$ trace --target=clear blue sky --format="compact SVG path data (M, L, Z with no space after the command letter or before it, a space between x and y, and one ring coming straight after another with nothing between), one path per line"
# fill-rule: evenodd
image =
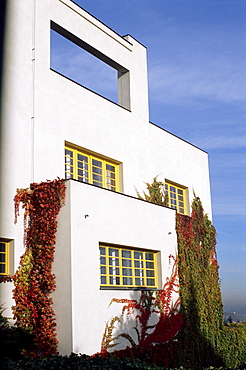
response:
M213 222L217 231L217 249L222 285L223 302L226 310L243 306L246 314L246 144L246 21L246 1L242 0L90 0L76 0L76 3L121 35L130 34L148 48L148 55L150 121L203 149L209 153L212 198L213 206Z

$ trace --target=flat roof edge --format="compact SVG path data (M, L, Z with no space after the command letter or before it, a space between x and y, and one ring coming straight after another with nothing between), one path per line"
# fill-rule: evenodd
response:
M96 20L106 27L115 34L126 42L130 45L133 46L130 42L114 30L111 28L106 24L89 12L84 8L78 4L73 0L70 0L72 3L84 11Z
M207 154L208 154L208 152L191 143L184 139L183 139L167 130L154 123L149 121L149 123L158 128L164 131L177 138L190 145L203 152Z

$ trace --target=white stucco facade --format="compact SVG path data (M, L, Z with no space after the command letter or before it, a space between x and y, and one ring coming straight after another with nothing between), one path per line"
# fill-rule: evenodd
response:
M168 180L185 188L187 200L187 214L189 214L194 191L201 199L205 210L211 218L211 202L207 153L149 122L146 48L130 36L122 37L69 0L8 0L7 5L6 30L3 69L1 124L1 162L0 237L12 241L13 247L11 251L12 273L17 269L20 257L23 253L23 229L21 219L14 225L13 197L17 188L27 188L31 182L39 182L47 179L64 178L64 144L69 143L110 159L119 165L120 193L72 180L67 181L66 205L62 208L58 221L58 230L54 271L57 276L57 289L54 295L60 353L80 352L91 354L100 350L100 343L105 323L109 317L108 304L113 297L122 298L132 297L138 293L128 290L100 290L99 259L99 242L115 245L158 251L160 255L160 288L170 272L167 256L176 254L175 210L155 205L136 199L136 190L145 190L144 182L150 182L158 174L161 181ZM70 37L83 45L89 45L94 54L119 70L118 87L118 105L50 69L50 28ZM6 283L1 289L1 301L9 309L6 314L10 314L12 283Z

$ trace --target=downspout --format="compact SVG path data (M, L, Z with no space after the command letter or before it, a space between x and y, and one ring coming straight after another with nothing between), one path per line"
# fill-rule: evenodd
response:
M35 150L34 146L35 136L35 55L36 49L35 51L36 43L36 0L33 0L33 12L32 33L32 53L31 57L32 65L32 76L31 85L32 83L31 90L31 182L34 182L34 154Z

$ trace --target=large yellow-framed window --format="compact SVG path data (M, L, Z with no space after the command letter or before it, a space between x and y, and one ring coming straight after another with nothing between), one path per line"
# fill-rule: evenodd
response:
M10 264L9 257L9 242L5 242L1 240L0 241L0 276L3 275L8 275L9 273Z
M65 147L65 179L73 178L82 182L93 184L99 187L101 187L115 191L119 191L119 165L110 161L89 153L85 152L66 146Z
M157 274L157 252L146 250L133 249L131 248L100 244L99 248L100 252L100 271L101 287L128 288L149 288L154 289L158 287Z
M186 196L187 189L184 187L174 184L170 182L166 181L165 184L165 192L167 199L167 203L168 207L178 210L176 211L181 214L185 214L187 213L186 209L187 199L187 194Z

